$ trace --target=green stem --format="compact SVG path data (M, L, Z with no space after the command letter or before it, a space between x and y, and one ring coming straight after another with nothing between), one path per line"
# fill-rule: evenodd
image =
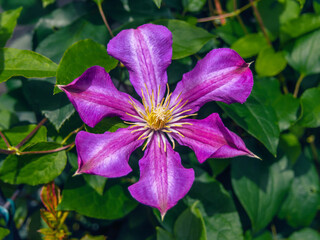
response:
M7 147L10 148L11 146L6 138L2 132L0 130L0 135L1 137L4 141Z
M75 130L71 132L65 137L61 143L61 145L64 145L66 142L72 135L77 133L84 128L84 123L82 126Z
M41 120L39 124L35 127L36 128L32 130L19 144L14 147L18 149L22 146L35 134L38 130L47 120L47 118L45 118Z
M101 3L98 3L97 5L101 16L103 21L107 28L112 38L114 37L114 36L110 27L107 21L104 13L102 7Z
M300 86L304 78L304 74L300 74L299 79L298 79L296 84L295 87L293 95L296 99L299 91Z
M256 6L255 7L255 2L253 0L249 0L251 4L255 15L261 29L265 38L266 39L268 44L270 45L268 46L272 46L271 42L266 31L266 29L264 25L263 21L259 12Z

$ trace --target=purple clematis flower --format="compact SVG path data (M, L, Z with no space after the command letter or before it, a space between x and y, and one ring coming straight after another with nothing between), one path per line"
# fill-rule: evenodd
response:
M201 60L197 64L193 70L183 75L182 81L178 83L176 88L171 94L168 87L166 70L171 62L172 54L172 34L166 27L152 24L145 24L136 29L123 30L108 43L107 52L124 64L129 71L131 84L142 99L142 104L127 94L117 90L113 84L109 75L102 67L96 66L89 68L78 78L66 86L59 86L67 95L82 119L88 126L93 127L104 117L118 116L131 126L112 133L94 134L83 131L79 132L76 137L76 144L78 155L78 168L77 173L85 173L98 175L110 178L125 176L132 170L128 163L131 153L143 144L144 156L139 162L140 172L140 180L129 187L130 194L139 202L159 209L162 216L182 198L187 194L194 180L194 171L183 167L178 153L174 151L175 141L182 145L190 147L195 153L200 163L209 158L228 158L243 155L257 157L247 149L244 143L239 137L224 126L218 114L214 113L203 120L191 119L204 104L210 101L221 101L226 103L245 102L252 89L253 79L249 66L236 52L230 49L216 49L211 51Z

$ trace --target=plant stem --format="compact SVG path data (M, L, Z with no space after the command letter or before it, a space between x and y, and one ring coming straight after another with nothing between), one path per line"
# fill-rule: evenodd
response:
M208 4L210 15L211 16L213 16L215 14L214 11L212 0L208 0ZM211 21L214 27L216 28L217 26L214 20Z
M249 0L253 9L255 15L261 29L265 38L266 39L268 44L271 46L272 46L271 42L266 31L266 29L264 25L263 21L259 12L256 6L255 7L255 2L253 0Z
M272 234L273 238L273 240L277 240L278 238L277 237L277 233L276 228L274 224L272 224L271 227Z
M221 16L223 15L223 11L221 5L220 0L214 0L215 5L218 15ZM224 25L226 24L226 20L223 16L223 18L221 18L221 24Z
M47 120L47 118L43 118L45 119L42 119L38 125L22 140L19 144L14 147L18 149L22 146L35 134L38 130Z
M0 135L1 137L4 141L7 147L10 148L11 146L6 138L2 132L0 130Z
M296 99L299 91L299 89L301 84L303 79L304 79L304 74L300 74L300 75L295 86L294 92L293 95Z
M107 21L104 13L102 7L101 3L98 3L97 5L101 16L103 20L103 21L107 28L112 38L114 37L114 36L110 27Z
M6 155L10 154L14 154L17 152L13 150L8 150L0 149L0 154L8 154Z
M281 72L279 75L279 79L280 83L282 86L282 87L284 94L288 94L289 92L287 87L285 78Z
M255 0L242 7L241 8L229 13L223 14L219 16L214 16L203 18L198 19L197 22L207 22L215 20L229 17L233 17L238 15L249 8L254 4L260 1L261 0Z
M77 133L84 128L84 123L82 126L69 133L63 140L61 143L61 145L64 145L66 142L72 135Z
M35 154L42 154L51 153L58 152L72 147L76 144L74 142L72 143L67 145L56 149L41 151L34 151L24 152L20 152L19 155Z
M237 15L236 16L236 17L241 27L246 35L248 34L247 28L246 27L244 23L243 22L242 17L241 19L240 14L239 14ZM234 11L238 10L237 9L237 0L233 0L233 3Z

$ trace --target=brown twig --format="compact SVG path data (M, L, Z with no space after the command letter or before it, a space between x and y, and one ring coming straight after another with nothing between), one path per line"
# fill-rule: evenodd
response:
M208 0L208 4L210 15L210 16L214 16L215 14L213 6L212 0ZM218 27L217 26L214 20L211 21L214 27Z
M11 146L6 138L2 132L0 130L0 135L1 137L4 141L7 147L10 148Z
M8 150L0 149L0 154L7 154L7 155L11 154L15 154L17 152L13 150Z
M220 0L214 0L215 5L218 15L221 16L223 15L223 11L221 5ZM223 18L221 18L221 24L224 25L226 24L226 20L223 16Z
M67 145L56 149L41 151L32 151L22 152L18 153L21 155L34 154L42 154L51 153L58 152L72 147L76 144L74 142L72 143Z
M45 119L42 119L39 123L25 138L17 145L14 147L18 149L26 143L38 130L47 120L47 118L43 118Z
M108 23L102 8L102 6L100 2L98 3L97 4L99 11L104 23L106 26L112 38L114 37L114 36L110 27Z
M259 12L256 6L255 7L255 2L253 0L249 0L253 9L255 15L261 29L265 38L266 39L269 46L272 46L271 42L265 28L263 21Z
M238 15L244 11L248 9L255 3L259 2L261 0L255 0L237 10L230 13L223 14L219 16L214 16L203 18L198 19L197 22L207 22L215 20L229 17L233 17Z

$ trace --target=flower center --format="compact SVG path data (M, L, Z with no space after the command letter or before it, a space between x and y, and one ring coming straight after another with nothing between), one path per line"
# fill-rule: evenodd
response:
M172 115L170 110L169 109L162 106L158 106L149 113L148 112L145 118L144 118L146 121L149 127L150 128L154 130L159 130L164 128L166 124L167 123L168 123Z
M130 122L124 121L132 126L129 128L136 128L130 132L142 132L138 140L143 139L141 140L147 139L143 148L144 150L154 135L163 141L164 151L166 151L166 145L165 134L169 138L172 143L174 150L175 144L173 139L174 138L170 135L174 133L184 137L178 130L185 125L193 125L186 121L179 121L188 117L198 115L195 113L187 114L193 109L188 109L184 110L183 107L187 104L188 100L184 101L180 97L180 93L176 98L172 100L171 97L172 94L169 89L169 85L167 83L167 89L168 91L166 97L165 96L159 104L155 99L153 91L152 91L151 95L148 91L147 86L145 86L146 92L146 96L142 88L142 102L144 109L142 109L136 105L134 101L129 97L130 99L129 103L133 106L136 111L137 115L134 115L127 113L130 116L137 119L137 122ZM159 98L160 86L157 98ZM160 146L160 140L158 140L159 148ZM173 101L171 105L171 108L170 105L171 101Z

